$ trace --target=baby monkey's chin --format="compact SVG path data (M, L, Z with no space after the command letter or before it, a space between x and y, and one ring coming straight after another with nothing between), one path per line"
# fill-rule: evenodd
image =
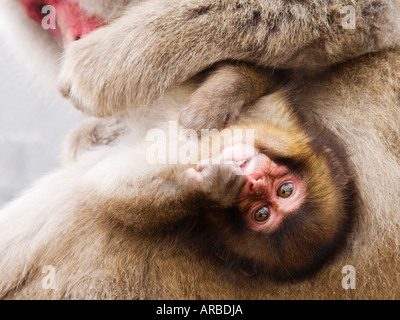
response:
M247 175L248 170L247 169L248 166L252 161L259 153L254 147L242 143L238 143L223 149L218 159L222 162L231 162L231 161L235 162L242 168L243 174Z
M265 169L271 161L267 156L261 153L256 149L252 146L241 143L237 143L232 146L226 147L221 153L219 159L222 163L231 161L235 162L239 165L242 170L243 175L245 175L251 179L257 179L261 177L265 174Z

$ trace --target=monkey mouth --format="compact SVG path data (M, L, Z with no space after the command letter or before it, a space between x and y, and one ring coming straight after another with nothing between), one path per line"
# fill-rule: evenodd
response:
M73 41L81 39L82 37L107 24L97 17L90 15L81 8L80 8L78 3L67 0L22 0L21 4L27 16L43 26L43 28L62 39L64 44L67 44Z

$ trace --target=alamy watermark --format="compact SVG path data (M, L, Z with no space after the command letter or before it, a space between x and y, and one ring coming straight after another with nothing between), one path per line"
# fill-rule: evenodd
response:
M342 20L341 24L344 29L348 30L352 30L356 29L356 10L354 6L349 4L341 7L340 10L341 14L345 15ZM45 15L42 20L41 24L43 29L48 30L50 29L55 30L57 26L56 23L56 10L53 6L49 5L42 6L41 12Z
M356 10L354 6L350 5L346 5L346 6L341 7L340 12L343 14L345 14L345 16L342 20L342 27L347 30L352 29L352 30L356 29Z
M167 131L159 128L150 129L146 136L146 142L152 143L146 150L146 161L150 164L168 164L172 165L177 164L197 164L200 159L206 159L201 161L205 164L208 159L210 164L219 164L225 162L217 157L220 155L222 147L229 146L238 143L254 147L255 129L225 129L221 131L214 129L202 129L199 137L197 131L190 129L179 129L178 122L170 120Z
M42 20L41 25L43 29L48 30L50 29L55 30L56 28L56 10L53 6L49 5L45 5L44 7L43 5L41 12L45 15Z
M350 290L348 289L356 290L356 270L354 266L350 265L347 265L342 268L341 273L346 275L342 278L341 285L344 290ZM55 266L47 265L42 268L42 274L46 274L42 279L42 288L45 290L56 290L56 271Z
M46 274L45 275L42 279L42 288L45 290L56 290L56 271L55 267L50 265L47 265L42 268L42 274Z
M343 289L348 290L350 289L355 290L356 288L356 272L355 267L350 265L347 265L342 268L342 274L346 274L345 275L342 280L341 284Z

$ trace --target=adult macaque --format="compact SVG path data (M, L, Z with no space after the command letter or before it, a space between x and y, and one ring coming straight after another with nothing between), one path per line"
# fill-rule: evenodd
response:
M80 0L21 0L27 15L41 23L42 5L51 4L57 9L57 29L52 32L61 36L65 44L69 43L62 64L59 87L64 95L73 101L78 108L91 115L105 116L128 111L139 107L148 106L168 89L180 84L220 61L230 60L251 62L260 66L279 68L296 68L311 72L344 60L400 44L400 2L395 0L370 0L351 3L357 28L350 30L344 21L349 3L345 0L330 2L315 0L310 3L299 1L289 5L282 1L202 0L148 0L144 1L132 0L102 1ZM238 96L237 106L241 108L244 101ZM109 23L99 31L87 33ZM83 40L70 43L74 39Z
M185 118L181 119L183 124L199 130L205 128L218 128L223 124L227 125L235 120L243 108L253 103L275 85L271 78L264 76L265 70L255 67L251 68L242 63L232 64L225 63L219 66L197 91L193 95L183 113ZM47 29L62 40L64 44L68 44L83 37L107 23L100 17L90 15L75 1L65 0L67 1L53 0L46 1L38 0L23 0L22 4L27 15L35 21L41 24L44 18L43 7L47 4L54 6L56 15L55 29ZM214 90L217 85L218 90ZM114 113L111 109L110 114Z

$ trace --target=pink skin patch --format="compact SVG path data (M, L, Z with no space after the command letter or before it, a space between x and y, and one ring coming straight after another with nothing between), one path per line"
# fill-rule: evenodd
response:
M50 5L54 7L56 12L56 29L47 29L51 32L62 39L64 44L67 44L75 40L77 40L93 31L105 25L106 23L96 17L88 15L84 10L79 7L78 3L67 0L22 0L22 5L28 17L41 24L42 20L48 13L42 13L42 7L46 5Z
M237 144L223 150L220 156L220 160L225 161L234 161L238 163L247 179L246 183L241 190L238 196L238 207L244 215L250 229L266 233L270 233L278 228L286 216L300 208L304 200L305 191L305 187L301 179L291 173L289 169L285 166L277 164L264 154L260 153L252 147L241 144ZM257 222L254 218L254 214L263 207L268 208L269 217L263 222ZM278 191L283 184L292 184L293 190L289 197L283 198L278 195Z

